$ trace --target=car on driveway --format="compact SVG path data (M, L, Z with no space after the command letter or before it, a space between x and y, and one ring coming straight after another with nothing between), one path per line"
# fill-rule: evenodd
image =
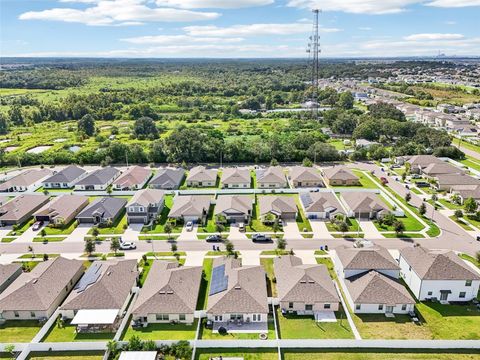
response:
M193 229L194 226L192 221L188 221L185 226L186 227L186 231L190 232L194 230Z
M123 250L131 250L136 249L136 245L132 242L121 242L120 245L120 249Z
M206 241L209 242L221 242L223 240L221 236L219 235L210 235L206 237Z
M270 235L268 235L260 233L255 233L257 234L253 234L252 239L252 241L257 242L268 242L272 241L272 239Z
M34 231L36 231L40 229L43 224L43 221L38 221L34 223L32 229Z

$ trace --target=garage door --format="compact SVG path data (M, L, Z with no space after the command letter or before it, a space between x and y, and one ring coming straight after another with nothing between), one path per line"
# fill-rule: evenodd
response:
M78 222L81 223L94 223L94 222L93 218L77 218Z

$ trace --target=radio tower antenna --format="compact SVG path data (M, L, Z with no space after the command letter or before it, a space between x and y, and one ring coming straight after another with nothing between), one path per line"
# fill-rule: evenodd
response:
M319 55L320 51L319 34L319 17L320 9L313 9L314 19L313 23L312 34L309 39L310 40L308 45L307 52L309 55L309 61L311 69L311 82L313 91L312 92L311 104L312 112L312 118L318 121L319 115L318 90L319 86Z

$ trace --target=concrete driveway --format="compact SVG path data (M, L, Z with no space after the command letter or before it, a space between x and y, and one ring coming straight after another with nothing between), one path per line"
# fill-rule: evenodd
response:
M203 266L204 257L207 252L208 251L186 251L186 255L185 266Z
M332 239L334 238L327 229L326 222L321 220L315 219L316 220L311 219L310 222L312 229L314 238L317 239Z
M2 239L8 235L8 233L12 231L12 227L8 226L10 227L4 227L0 229L0 242L1 240Z
M198 225L196 224L194 224L192 231L187 231L186 226L186 225L183 227L181 232L177 240L195 240L199 239L197 237Z
M295 220L286 220L285 219L283 228L284 234L284 239L289 240L294 240L303 239L303 238L300 233L299 229Z
M260 258L261 250L244 250L240 252L242 260L242 265L260 265Z
M377 229L372 221L368 221L362 220L359 223L361 228L364 233L364 237L367 239L377 239L382 238L384 237Z
M317 264L315 256L313 250L295 250L295 255L301 259L303 263L304 264L308 265Z
M87 235L89 230L91 229L92 225L88 224L79 224L74 230L64 241L65 242L81 242L83 243L85 235L86 237Z
M245 233L244 232L240 232L238 225L239 224L231 224L230 229L229 235L228 236L228 240L249 240Z
M41 231L42 227L38 230L34 231L31 226L21 235L15 240L15 242L20 243L32 243L34 239L34 238L40 236L39 234Z
M122 236L123 241L138 241L138 237L143 227L143 224L130 224Z

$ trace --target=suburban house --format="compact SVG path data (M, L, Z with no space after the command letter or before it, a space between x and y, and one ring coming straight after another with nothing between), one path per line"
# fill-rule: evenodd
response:
M34 213L33 215L36 221L44 221L56 226L60 226L68 224L75 219L76 216L88 205L89 201L87 196L65 194L55 198Z
M289 177L292 183L295 188L310 187L324 187L323 180L318 171L312 167L296 166L291 168Z
M168 215L169 218L173 218L178 220L182 220L185 222L191 221L195 223L204 223L208 215L209 210L211 202L211 195L185 195L183 196L176 196L173 201L173 205Z
M296 203L295 198L291 196L283 196L267 195L258 197L259 205L259 212L263 222L271 222L278 218L283 220L290 219L296 220L298 210ZM273 220L271 221L268 220L268 216L266 216L270 214L274 215Z
M463 204L466 199L471 198L478 202L480 201L480 182L479 184L471 185L455 185L450 187L451 194L454 195L458 195L460 202L460 204Z
M466 185L480 185L480 180L469 175L463 174L443 174L435 176L437 190L442 191L451 191L455 186Z
M151 169L139 166L132 166L119 176L113 183L113 188L116 190L135 190L142 189L148 181L152 175Z
M120 176L121 172L117 169L113 167L106 167L94 171L79 181L75 185L75 190L80 190L93 191L91 190L103 191L107 189L113 182L116 179Z
M333 167L327 168L323 170L323 174L327 182L331 186L357 186L361 185L359 177L354 174L354 173L347 168L343 166L335 166Z
M389 208L380 198L376 193L370 192L343 192L342 197L344 202L347 206L348 210L347 217L353 217L364 220L374 219L378 219L381 215L389 212Z
M218 171L215 169L208 169L203 166L196 166L190 170L188 175L186 181L187 186L192 187L215 187L217 183Z
M435 163L439 164L440 163L445 163L442 160L432 155L414 155L416 156L412 156L409 160L406 161L410 164L410 171L413 173L421 173L423 169L430 165L431 164Z
M329 219L333 217L338 214L342 214L346 215L346 213L339 201L334 192L307 192L305 193L301 193L300 196L301 203L305 211L307 218L312 219Z
M165 198L163 190L153 189L145 189L135 192L135 194L126 205L127 218L128 224L139 223L147 224L154 220L161 213L164 207L164 200Z
M433 178L439 175L446 174L462 174L463 172L462 170L457 167L446 162L442 162L440 163L434 163L430 164L422 169L421 172L424 175L428 177Z
M356 313L383 313L388 315L395 314L405 314L414 310L415 301L404 286L398 281L400 269L396 261L385 248L348 248L343 246L336 249L334 257L334 262L335 270L345 292L345 297L351 308Z
M98 225L106 225L114 222L118 217L122 215L124 209L127 202L124 198L107 197L103 197L95 200L91 203L85 208L77 215L77 219L79 223L88 223Z
M339 296L332 280L325 265L303 265L301 258L291 255L276 257L274 260L274 270L279 302L282 313L294 313L298 315L313 315L316 319L335 318L334 312L338 311L340 300Z
M162 168L164 169L159 169L152 179L149 183L149 187L155 189L171 190L179 188L185 176L185 170L182 168Z
M28 194L23 194L16 197L6 203L0 207L0 226L4 226L21 224L30 219L34 212L41 208L43 206L49 201L49 197L44 195Z
M202 266L181 266L176 262L159 261L155 260L152 264L147 278L133 307L132 314L133 321L139 326L143 326L154 323L176 323L193 324L200 286L202 279Z
M257 188L288 188L288 185L286 177L282 167L278 166L271 166L266 169L257 169L256 172Z
M458 256L454 252L445 250L429 250L419 246L403 248L400 252L399 264L401 276L414 295L421 301L434 298L440 301L469 301L477 297L480 285L480 274L470 267Z
M47 169L30 169L24 171L0 184L0 192L23 192L28 191L32 192L42 186L42 181L51 175L53 173Z
M79 260L71 260L61 257L57 257L47 261L41 262L29 272L22 273L4 292L0 294L0 320L33 320L46 319L50 317L61 303L66 298L70 291L83 274L83 262Z
M223 216L228 223L249 223L252 215L254 200L253 196L247 195L219 195L216 201L214 212L214 216Z
M77 326L77 332L83 332L114 331L116 330L129 303L131 297L132 291L136 286L139 273L137 269L137 264L136 260L110 260L106 261L94 261L75 286L60 308L60 314L64 320L71 320L71 324Z
M231 333L264 333L268 332L268 316L269 310L267 294L267 288L265 271L262 266L242 266L241 260L230 257L218 257L213 260L212 273L209 294L208 293L207 319L213 322L213 332L216 333L222 328Z
M76 182L77 182L83 178L88 174L86 170L74 165L70 165L52 175L42 182L43 187L47 189L66 189L73 188Z
M221 181L223 188L251 188L251 182L250 171L245 168L225 168L223 171Z
M18 277L22 274L22 267L20 264L16 263L11 263L13 264L0 264L0 294Z

